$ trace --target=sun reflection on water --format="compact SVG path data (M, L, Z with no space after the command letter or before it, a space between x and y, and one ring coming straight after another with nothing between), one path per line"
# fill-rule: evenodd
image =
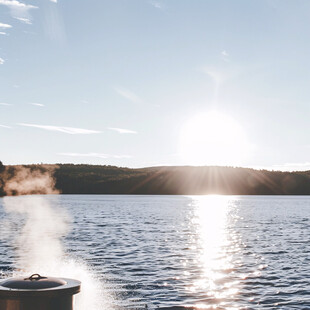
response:
M233 207L234 198L227 196L207 195L193 198L194 208L194 214L192 223L196 230L197 264L200 276L193 281L188 288L190 292L195 293L204 291L206 297L203 303L195 304L195 307L204 308L208 308L212 303L212 307L223 307L225 301L233 299L238 292L238 287L239 281L230 275L234 273L234 268L232 256L235 251L238 251L238 243L232 241L235 238L228 229L228 224L231 219L229 215Z

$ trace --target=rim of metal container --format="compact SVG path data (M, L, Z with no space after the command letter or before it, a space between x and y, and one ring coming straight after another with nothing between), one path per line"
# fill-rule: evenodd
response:
M72 295L76 294L80 292L81 282L77 280L65 278L58 278L61 280L65 281L66 284L50 288L38 289L20 289L10 288L2 286L5 282L12 280L16 280L16 278L12 278L4 280L0 284L0 299L7 298L12 298L17 299L25 297L54 297L68 295Z

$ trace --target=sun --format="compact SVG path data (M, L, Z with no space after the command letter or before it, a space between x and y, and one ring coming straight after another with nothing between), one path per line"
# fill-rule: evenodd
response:
M197 165L224 165L235 166L242 165L248 154L249 146L245 132L240 124L231 117L216 111L206 113L202 113L193 117L186 122L181 130L180 139L180 148L179 152L182 160L182 164Z

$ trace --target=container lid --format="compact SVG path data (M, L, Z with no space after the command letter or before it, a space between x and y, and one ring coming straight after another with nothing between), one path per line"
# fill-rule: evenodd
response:
M64 295L72 295L78 293L80 290L81 283L76 280L63 278L45 277L41 276L38 274L34 274L29 277L20 277L8 279L0 283L0 298L6 298L11 297L15 298L25 296L48 296L50 297Z
M16 278L10 279L1 283L1 286L13 289L27 289L31 290L36 289L42 289L58 287L67 283L62 279L47 277L40 276L39 274L34 274L27 278Z

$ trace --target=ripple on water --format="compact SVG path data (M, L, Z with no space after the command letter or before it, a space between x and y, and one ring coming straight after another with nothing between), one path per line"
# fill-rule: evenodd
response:
M196 306L208 309L310 309L310 241L310 197L254 197L144 196L64 196L60 195L58 201L51 197L46 198L68 210L72 217L70 234L63 239L69 254L87 261L106 284L108 289L116 296L114 302L116 306L127 308L159 308L167 310L181 310ZM16 259L12 245L14 236L8 235L8 225L17 229L23 224L18 216L7 223L0 199L0 266L0 276L4 277L15 268Z

